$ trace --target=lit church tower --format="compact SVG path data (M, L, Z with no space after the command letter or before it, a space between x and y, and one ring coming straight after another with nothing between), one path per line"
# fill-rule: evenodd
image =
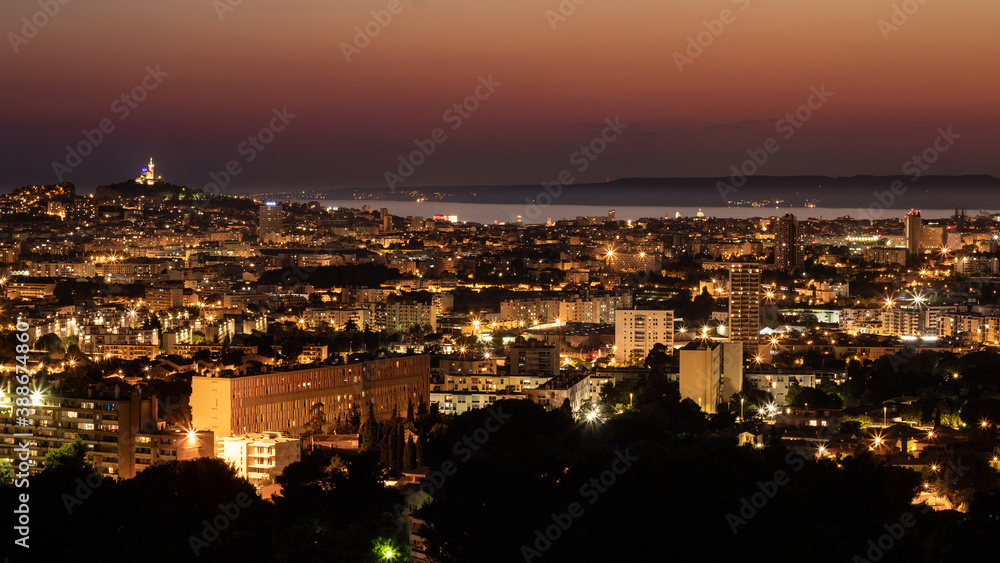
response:
M139 177L135 179L136 183L151 185L163 179L154 175L154 170L155 166L151 157L150 158L148 166L143 168Z

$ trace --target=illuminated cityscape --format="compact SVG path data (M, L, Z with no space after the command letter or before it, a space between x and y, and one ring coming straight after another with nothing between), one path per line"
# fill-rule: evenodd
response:
M41 0L0 6L9 24L0 198L0 495L9 510L0 555L6 561L535 562L703 560L845 562L994 561L1000 550L1000 193L995 24L1000 5L982 2L681 2L484 2L377 0L349 3L93 3Z

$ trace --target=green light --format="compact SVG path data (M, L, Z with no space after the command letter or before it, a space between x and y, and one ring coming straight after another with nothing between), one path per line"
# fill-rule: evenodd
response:
M374 553L379 560L385 562L396 560L401 553L401 551L394 546L391 539L383 539L381 538L375 541Z

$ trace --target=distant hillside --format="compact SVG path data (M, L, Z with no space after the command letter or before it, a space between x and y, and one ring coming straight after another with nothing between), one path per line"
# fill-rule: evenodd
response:
M167 200L174 199L181 199L189 197L197 198L205 194L201 189L194 189L165 182L160 182L150 185L138 183L134 181L126 181L109 185L101 185L96 188L94 197L98 199L110 199L116 197L134 198L142 196Z
M738 188L729 178L626 178L605 183L552 186L546 192L540 184L529 185L398 188L394 191L384 188L326 190L328 199L359 199L414 200L419 197L432 201L446 201L476 203L549 203L552 194L559 194L552 203L572 205L638 205L684 207L717 207L759 204L772 207L779 200L781 206L864 207L877 203L886 208L904 209L913 208L942 209L961 207L971 210L1000 208L1000 179L985 175L924 176L914 181L911 176L860 176L846 177L806 176L751 176Z
M249 209L256 206L253 200L247 197L208 193L199 188L192 188L161 182L151 185L142 184L131 181L126 181L120 183L97 186L94 197L98 199L112 199L116 197L132 198L144 196L148 198L169 201L173 200L183 202L229 209Z

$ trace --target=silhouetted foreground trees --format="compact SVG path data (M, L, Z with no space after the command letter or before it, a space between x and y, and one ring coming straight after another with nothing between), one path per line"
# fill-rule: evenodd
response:
M784 561L875 561L933 561L979 561L1000 547L1000 497L995 491L996 476L985 463L956 462L968 466L955 486L962 489L969 513L926 511L910 502L923 483L921 474L888 465L870 454L818 461L778 446L737 448L734 438L712 436L715 424L678 396L676 385L655 374L632 388L633 407L603 421L575 422L564 409L547 411L528 401L504 401L451 418L432 410L361 429L369 447L346 462L318 451L309 453L274 479L284 490L273 502L264 501L222 461L206 459L154 465L128 481L98 480L82 460L83 449L72 443L51 456L52 467L31 479L29 490L0 485L6 505L14 508L17 492L30 491L32 561L302 561L375 562L373 547L380 539L406 545L406 520L398 515L404 495L383 484L393 463L421 463L431 468L432 501L419 510L432 556L442 562L697 560ZM399 449L400 436L409 427L419 436ZM0 540L13 546L13 522L9 520ZM891 547L869 551L881 543Z
M15 536L10 510L0 539L11 561L119 561L142 562L216 561L319 561L372 562L372 548L377 538L398 535L398 521L392 509L401 498L398 492L381 484L386 472L372 455L360 454L344 467L336 457L332 462L319 453L291 466L275 480L283 486L283 494L272 503L258 498L253 487L221 459L207 459L154 465L128 480L99 479L88 467L68 460L31 478L28 489L7 486L0 490L4 505L14 510L17 493L30 493L30 549L19 553L12 547Z

